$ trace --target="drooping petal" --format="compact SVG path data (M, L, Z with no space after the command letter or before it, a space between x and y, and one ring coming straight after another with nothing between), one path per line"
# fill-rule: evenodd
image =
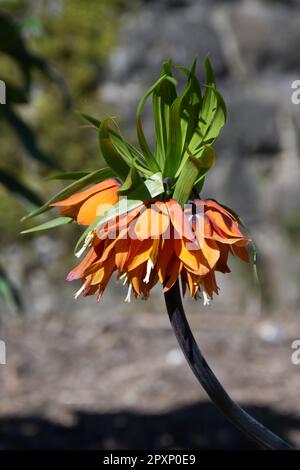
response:
M216 264L220 257L220 250L218 244L213 240L206 239L204 238L201 245L199 242L201 250L205 259L207 260L208 266L212 269L214 268Z
M145 240L149 238L159 238L161 234L165 233L169 226L169 218L167 214L161 211L159 205L153 205L146 209L138 218L135 224L134 230L136 237L140 240Z
M103 244L101 244L101 247L97 246L97 247L93 246L89 251L85 257L75 268L70 271L66 279L67 281L71 281L82 278L83 277L85 272L99 257L103 248Z
M97 193L115 186L116 187L120 188L120 184L116 180L112 179L108 179L104 181L96 184L78 193L76 193L65 199L51 204L51 206L69 206L84 202L88 198L93 195Z
M82 225L89 225L99 216L109 209L118 202L117 188L118 187L114 186L106 190L98 193L88 198L82 205L79 210L77 217L77 222Z
M249 262L249 254L246 248L244 247L239 246L235 245L232 245L233 252L241 259L246 262Z
M188 240L193 241L195 238L195 234L194 234L187 216L186 215L177 201L172 199L168 201L167 200L166 205L168 209L171 221L173 226L180 238L184 237Z
M171 259L171 258L175 257L174 247L174 243L172 239L171 238L169 239L162 239L161 244L160 252L158 257L157 260L156 267L160 282L163 284L165 279L167 267Z
M174 242L175 252L177 256L182 262L186 267L188 269L192 271L197 272L199 269L199 247L198 250L194 249L192 250L188 249L186 245L186 241L182 239L175 239Z
M163 292L167 292L173 286L180 275L183 265L179 258L175 257L173 257L170 261L167 267L166 274L166 276L163 288Z
M149 239L142 242L138 240L131 240L130 249L126 268L128 272L134 269L148 260L152 249L153 240Z

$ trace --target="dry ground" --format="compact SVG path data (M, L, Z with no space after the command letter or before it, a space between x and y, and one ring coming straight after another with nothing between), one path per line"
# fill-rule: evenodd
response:
M178 349L166 315L155 313L134 314L113 312L108 312L97 315L57 314L29 317L22 319L4 317L0 335L7 343L7 365L0 367L0 449L77 448L81 449L194 448L255 448L215 410L195 380ZM208 313L190 315L193 330L210 364L229 392L248 410L282 436L300 446L300 367L291 363L291 342L300 336L297 315L281 315L279 319L258 320L248 315L233 315Z

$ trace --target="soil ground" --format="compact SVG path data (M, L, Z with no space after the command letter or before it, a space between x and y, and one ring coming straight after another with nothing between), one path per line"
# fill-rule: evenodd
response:
M0 449L177 449L200 448L223 449L256 448L226 421L210 402L196 381L178 348L166 314L148 313L135 314L106 312L100 315L82 318L78 315L55 314L31 318L5 317L0 334L7 344L7 364L0 366ZM300 447L300 367L291 363L291 345L299 330L297 317L293 315L281 315L280 320L260 319L245 315L203 313L190 315L192 328L210 365L231 395L251 413L283 437Z

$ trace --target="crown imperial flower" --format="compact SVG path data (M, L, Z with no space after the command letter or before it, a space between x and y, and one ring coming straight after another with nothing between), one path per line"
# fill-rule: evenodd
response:
M164 293L168 292L180 278L183 294L188 290L193 299L202 296L205 306L218 291L216 272L229 273L228 260L230 253L248 263L249 257L246 247L251 240L240 231L238 218L228 209L211 199L203 200L200 195L206 175L215 163L215 155L212 147L225 122L226 112L224 101L216 87L214 74L210 62L206 59L206 84L202 88L195 75L196 61L190 69L178 67L187 77L186 87L181 94L177 95L177 83L172 74L170 60L164 64L160 78L152 85L142 98L137 108L136 123L139 149L126 142L109 118L101 122L89 116L83 115L98 130L100 149L109 167L82 175L69 174L75 181L42 208L29 216L36 215L52 207L59 207L61 217L30 230L36 230L71 222L87 227L77 246L76 256L80 257L88 250L83 259L67 276L68 281L81 280L82 285L74 297L96 294L100 300L113 273L128 286L127 302L133 295L146 299L155 285L160 282ZM142 124L142 113L146 100L152 97L155 134L155 147L153 152L145 137Z
M251 417L234 402L223 388L205 360L192 334L183 309L179 286L180 279L183 295L188 290L193 299L202 296L204 305L208 305L214 294L218 294L216 273L230 273L228 265L229 254L234 255L246 262L250 261L246 246L252 241L240 230L241 220L229 209L212 199L203 200L200 195L207 174L215 162L215 155L212 147L225 122L226 110L223 99L216 87L214 74L210 62L206 59L206 84L202 88L195 75L196 61L190 69L176 67L188 77L184 91L177 96L177 83L171 74L171 60L165 63L160 77L143 96L137 108L136 124L139 149L125 141L120 132L113 127L113 120L106 119L101 122L91 116L83 115L98 131L100 148L108 167L92 172L65 173L57 177L74 181L39 209L26 216L27 219L40 214L53 207L60 207L60 216L48 222L23 232L27 233L46 229L74 222L86 227L76 246L76 256L79 257L88 250L83 259L67 276L68 281L80 280L82 284L75 296L96 294L100 300L113 273L129 287L125 301L129 302L132 294L147 300L151 290L157 283L161 283L170 321L179 344L195 376L219 409L248 436L269 449L291 449L290 445L281 439ZM151 95L152 99L155 131L155 146L153 152L145 137L142 124L142 111L146 101Z

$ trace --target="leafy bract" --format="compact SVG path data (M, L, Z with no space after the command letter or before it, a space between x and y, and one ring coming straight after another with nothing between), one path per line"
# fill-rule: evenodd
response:
M58 218L51 219L51 220L39 225L21 232L22 234L26 234L41 231L47 230L53 228L70 223L74 220L73 219L69 217L56 217Z

